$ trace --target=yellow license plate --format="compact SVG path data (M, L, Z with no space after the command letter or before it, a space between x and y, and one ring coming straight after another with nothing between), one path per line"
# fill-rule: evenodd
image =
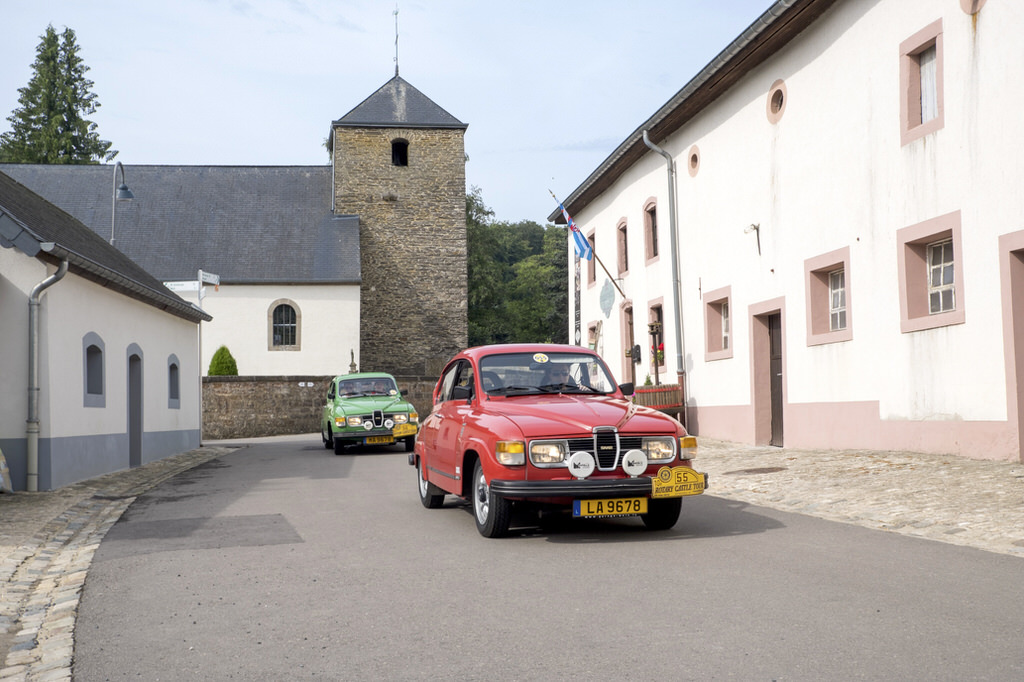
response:
M394 438L403 437L417 434L417 424L406 423L408 424L399 424L394 427L393 432Z
M390 444L394 443L394 438L391 436L370 436L365 438L365 444Z
M647 498L620 498L618 499L592 499L574 500L573 505L573 517L601 517L634 515L647 513L648 502Z
M706 478L704 474L698 472L688 467L679 466L675 467L662 467L652 479L652 485L651 498L677 497L702 494L706 488Z

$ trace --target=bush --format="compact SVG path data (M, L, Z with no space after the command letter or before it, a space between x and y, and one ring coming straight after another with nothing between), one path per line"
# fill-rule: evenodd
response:
M211 360L208 372L208 376L238 376L238 371L236 362L227 347L222 345L217 350L214 354Z

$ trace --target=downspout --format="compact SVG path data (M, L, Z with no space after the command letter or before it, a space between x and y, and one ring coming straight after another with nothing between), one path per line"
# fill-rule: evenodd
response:
M26 432L27 452L27 491L38 492L38 473L39 463L38 459L39 425L39 396L40 392L39 381L39 310L41 297L45 290L63 278L68 270L68 260L63 258L56 272L37 284L31 292L29 300L29 370L28 393L28 415Z
M674 165L672 157L668 152L659 147L650 140L647 130L643 130L643 141L648 148L664 157L666 161L667 169L669 211L671 262L673 283L672 290L672 298L673 312L678 324L679 330L675 340L677 375L677 379L682 388L683 410L683 425L687 424L688 388L684 363L684 325L680 302L680 293L681 285L679 267L677 239L677 224L675 198L675 189L676 183Z

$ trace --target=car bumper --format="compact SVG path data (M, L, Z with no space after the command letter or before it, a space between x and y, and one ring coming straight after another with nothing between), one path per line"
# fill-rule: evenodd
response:
M636 478L618 479L547 480L541 481L513 480L495 480L490 483L490 492L501 497L525 499L536 498L551 498L570 497L578 499L594 498L649 497L652 490L651 477L645 476Z

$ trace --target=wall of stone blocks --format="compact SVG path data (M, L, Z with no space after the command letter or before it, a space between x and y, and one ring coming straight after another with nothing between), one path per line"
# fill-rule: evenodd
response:
M319 432L321 414L331 376L237 376L233 377L203 377L202 389L203 411L203 426L202 437L203 441ZM406 398L416 406L422 420L429 412L436 378L410 377L395 376L399 389L408 391Z
M338 126L334 132L335 212L360 216L360 244L362 261L360 371L383 371L402 376L437 376L449 358L468 344L465 209L466 203L464 129L347 128ZM396 138L408 141L408 166L393 166L390 147Z

